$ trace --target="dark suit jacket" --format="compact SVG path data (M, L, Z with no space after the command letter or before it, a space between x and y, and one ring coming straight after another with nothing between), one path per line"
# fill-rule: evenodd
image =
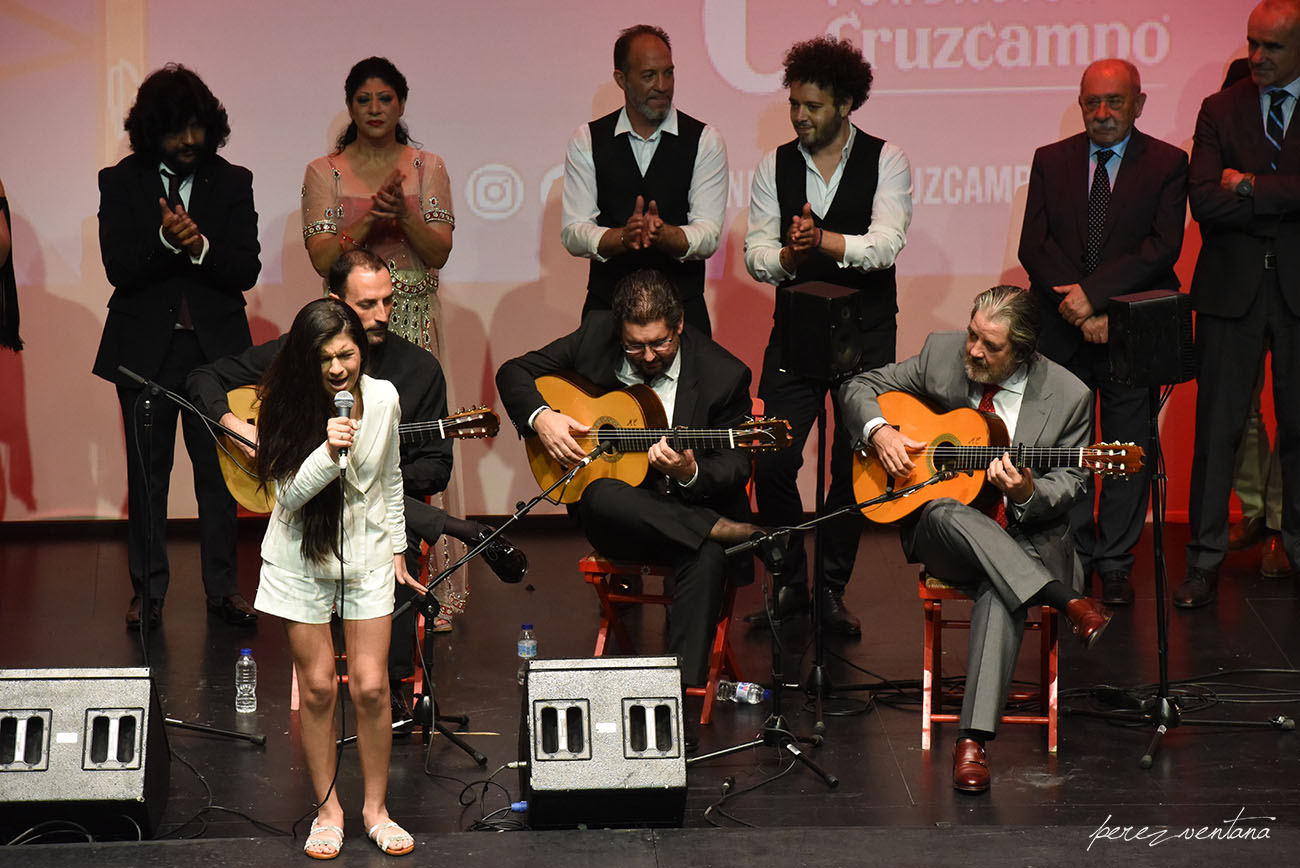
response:
M929 335L919 356L861 374L847 381L841 389L846 421L854 437L860 440L865 423L882 415L876 397L886 391L902 391L933 401L943 411L968 406L968 381L961 362L965 333L948 332ZM1031 357L1016 429L1011 435L1012 445L1064 447L1086 447L1092 434L1092 393L1072 373L1038 354ZM1008 505L1008 520L1017 524L1028 544L1032 545L1053 577L1081 588L1083 577L1070 535L1069 509L1085 492L1088 470L1065 467L1034 475L1035 494L1023 507ZM901 529L905 555L912 559L911 536L915 521L904 523Z
M583 321L578 330L542 348L506 362L497 373L496 384L507 413L522 436L535 436L528 424L529 416L545 403L534 384L535 377L571 370L604 389L623 388L615 375L624 355L613 315L608 311L593 311ZM732 428L745 420L751 411L749 368L690 324L685 325L681 346L682 362L673 417L673 426L699 428ZM738 495L743 501L743 489L750 475L750 456L740 449L697 451L696 456L700 475L690 488L671 487L687 502L707 504L726 514L731 514Z
M1201 226L1202 245L1190 289L1196 311L1228 318L1244 316L1254 299L1263 276L1265 251L1275 251L1282 293L1292 313L1300 316L1300 140L1295 117L1285 139L1277 171L1271 169L1271 147L1265 137L1258 90L1249 77L1204 99L1197 121L1189 172L1189 195L1192 214ZM1256 174L1255 195L1243 198L1218 186L1224 168Z
M161 222L158 198L165 196L156 162L135 153L99 173L100 192L99 229L101 252L107 276L114 289L108 303L109 312L92 372L119 385L131 385L116 369L121 364L150 379L157 373L167 350L182 296L187 300L201 349L209 360L239 352L251 345L243 293L252 288L260 271L259 246L250 172L215 155L196 171L188 211L210 244L202 265L193 265L185 252L175 254L163 246L158 234Z
M1087 240L1089 187L1088 162L1089 140L1084 132L1038 149L1033 158L1018 257L1028 274L1043 316L1040 346L1049 348L1053 358L1068 359L1083 338L1080 329L1067 323L1056 310L1061 298L1052 287L1079 283L1097 313L1102 313L1113 296L1155 289L1177 289L1180 284L1173 270L1181 249L1186 217L1188 158L1182 150L1134 129L1116 175L1101 244L1098 268L1090 275L1083 274L1083 258Z

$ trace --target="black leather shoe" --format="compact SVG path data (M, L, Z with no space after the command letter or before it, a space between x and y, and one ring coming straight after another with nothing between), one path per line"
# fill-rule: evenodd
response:
M125 618L126 627L130 630L139 630L141 626L141 602L138 597L132 596ZM150 614L149 626L151 630L156 628L161 624L163 601L160 599L151 599L150 604Z
M1173 603L1176 607L1185 608L1196 608L1204 606L1213 601L1216 595L1217 573L1189 566L1183 583L1173 592Z
M498 536L484 550L483 555L489 566L501 581L512 584L521 582L528 570L528 562L526 556L516 548L503 536ZM484 526L475 537L474 544L479 543L492 533L492 529Z
M699 749L700 742L698 724L691 718L684 724L683 741L684 752L689 755L697 753Z
M1113 606L1127 606L1132 604L1134 597L1134 593L1128 572L1123 570L1106 571L1101 574L1102 588L1102 603Z
M250 626L256 624L259 615L246 600L238 594L226 597L207 597L207 609L209 613L217 615L226 623L237 626Z
M821 600L821 619L826 632L846 636L861 636L861 622L843 603L843 590L824 588Z
M809 596L806 586L799 584L788 584L780 587L777 594L777 604L775 613L775 619L778 624L787 619L807 611L809 607ZM766 607L748 614L742 619L747 623L756 625L767 623L768 617Z

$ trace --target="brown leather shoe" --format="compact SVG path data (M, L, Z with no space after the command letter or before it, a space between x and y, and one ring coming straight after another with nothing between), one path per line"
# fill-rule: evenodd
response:
M1103 604L1089 597L1081 597L1070 601L1067 605L1065 613L1074 634L1085 647L1089 649L1094 645L1111 620L1112 614Z
M223 597L207 597L207 608L210 613L217 615L227 623L238 626L247 626L255 624L258 619L258 615L251 605L239 594Z
M141 630L141 601L139 597L133 596L129 604L125 617L126 628L130 630ZM150 601L150 613L149 626L151 630L157 628L161 622L163 601L155 598Z
M1267 578L1285 578L1293 574L1294 568L1288 555L1282 543L1281 533L1271 532L1265 538L1260 570L1260 576Z
M1263 538L1266 530L1263 516L1258 516L1251 518L1244 518L1230 528L1228 550L1239 550L1248 548L1253 546Z
M967 738L957 739L954 747L953 786L955 790L971 793L980 793L988 791L990 787L990 773L984 750L975 740Z

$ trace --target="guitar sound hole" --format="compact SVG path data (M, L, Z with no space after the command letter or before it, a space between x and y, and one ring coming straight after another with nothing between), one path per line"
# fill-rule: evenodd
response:
M618 437L614 432L616 427L611 424L598 426L595 430L596 436L596 443L606 445L606 451L602 453L602 457L608 460L616 456L620 453L620 445Z
M960 470L958 453L954 445L950 443L941 443L935 445L932 455L933 464L936 471L943 471L950 470L955 471Z

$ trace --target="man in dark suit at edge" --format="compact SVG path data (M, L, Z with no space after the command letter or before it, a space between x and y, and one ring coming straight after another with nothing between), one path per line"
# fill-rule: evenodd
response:
M1133 125L1146 104L1138 70L1126 60L1108 59L1091 63L1082 76L1078 100L1086 131L1035 151L1018 254L1030 278L1030 288L1040 308L1041 330L1038 352L1067 368L1096 393L1101 440L1130 443L1149 448L1149 397L1147 389L1110 382L1107 302L1116 295L1180 286L1173 269L1181 249L1186 212L1187 156L1181 149L1144 134ZM1094 522L1092 482L1069 516L1086 579L1095 570L1102 582L1102 601L1110 605L1129 605L1134 598L1130 579L1136 546L1145 524L1149 495L1149 467L1139 474L1104 479Z
M1187 573L1174 595L1175 606L1194 609L1215 600L1219 568L1229 546L1228 509L1234 462L1265 351L1271 353L1278 450L1282 472L1281 543L1292 565L1300 555L1300 405L1294 399L1300 380L1300 136L1288 135L1300 89L1300 1L1266 0L1254 8L1246 24L1251 76L1204 99L1198 116L1189 170L1189 198L1192 214L1201 227L1202 243L1190 291L1197 318L1198 385L1195 440L1189 496L1190 539L1186 551Z
M114 289L93 372L116 385L125 427L128 486L129 571L135 593L125 615L128 628L138 628L143 616L157 626L170 579L166 542L167 499L179 408L164 398L152 398L152 455L144 456L141 438L143 389L118 371L119 364L175 392L183 392L186 375L196 366L245 349L251 344L243 294L255 285L261 267L250 171L216 155L230 134L226 111L198 76L183 66L170 64L145 78L125 122L133 153L100 173L99 237L105 272ZM236 508L220 474L212 437L199 418L184 414L181 428L192 463L199 513L202 574L209 611L234 624L254 624L257 616L238 590L235 558ZM151 518L150 576L144 576L145 511ZM149 612L141 612L140 591L147 580L151 603Z

